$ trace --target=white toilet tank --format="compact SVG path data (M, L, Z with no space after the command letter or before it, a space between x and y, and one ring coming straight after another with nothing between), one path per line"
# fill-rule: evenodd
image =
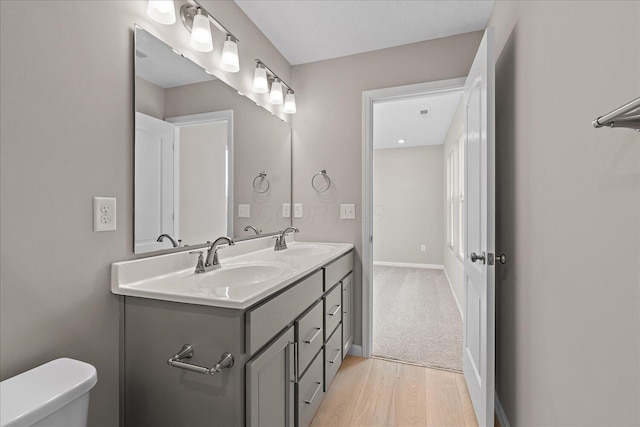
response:
M0 427L34 426L41 427L86 427L89 401L89 393L97 381L97 373L95 368L87 363L67 358L60 358L52 361L13 377L0 382Z

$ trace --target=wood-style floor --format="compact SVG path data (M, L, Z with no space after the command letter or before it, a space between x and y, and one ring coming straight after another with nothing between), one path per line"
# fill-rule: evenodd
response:
M464 378L462 374L376 359L365 359L347 355L312 422L312 427L329 426L389 426L478 427Z

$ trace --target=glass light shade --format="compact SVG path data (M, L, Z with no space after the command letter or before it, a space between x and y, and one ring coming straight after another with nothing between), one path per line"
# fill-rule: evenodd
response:
M226 71L234 73L239 71L239 65L238 50L237 43L230 38L228 35L226 41L224 42L222 54L221 59L221 68Z
M296 109L295 96L292 90L288 90L285 99L283 112L289 114L295 114L297 110Z
M282 83L277 79L273 81L269 98L269 102L272 104L277 105L281 105L283 102L283 100Z
M269 91L268 84L267 76L265 68L258 65L255 70L254 74L253 87L253 91L256 93L266 93Z
M198 9L198 13L194 16L190 42L191 47L200 52L209 52L213 50L213 46L210 26L209 21L207 16L201 14L200 8Z
M176 22L175 8L173 0L148 0L147 13L151 18L160 23L169 25Z

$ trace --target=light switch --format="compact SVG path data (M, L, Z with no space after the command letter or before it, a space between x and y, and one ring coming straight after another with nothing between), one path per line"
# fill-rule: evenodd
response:
M238 204L238 217L241 218L250 218L250 205L248 204Z
M93 197L94 232L111 231L116 231L116 199L108 197Z
M356 215L355 211L356 209L356 205L354 204L341 204L340 207L340 219L352 219L350 220L356 219Z
M295 218L302 218L303 216L303 204L301 203L296 203L294 206L295 211L294 212Z
M290 203L283 203L282 206L282 217L285 218L290 218L291 214L291 207Z

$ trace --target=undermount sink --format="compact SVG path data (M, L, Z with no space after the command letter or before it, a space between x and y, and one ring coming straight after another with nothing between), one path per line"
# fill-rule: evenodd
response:
M306 256L318 255L325 254L330 252L334 249L333 246L327 245L307 245L301 244L294 247L290 247L279 252L280 254L293 257Z
M282 264L263 263L257 264L253 263L223 265L220 269L207 273L196 275L196 286L213 288L220 287L233 287L261 283L275 278L283 274L288 269Z

